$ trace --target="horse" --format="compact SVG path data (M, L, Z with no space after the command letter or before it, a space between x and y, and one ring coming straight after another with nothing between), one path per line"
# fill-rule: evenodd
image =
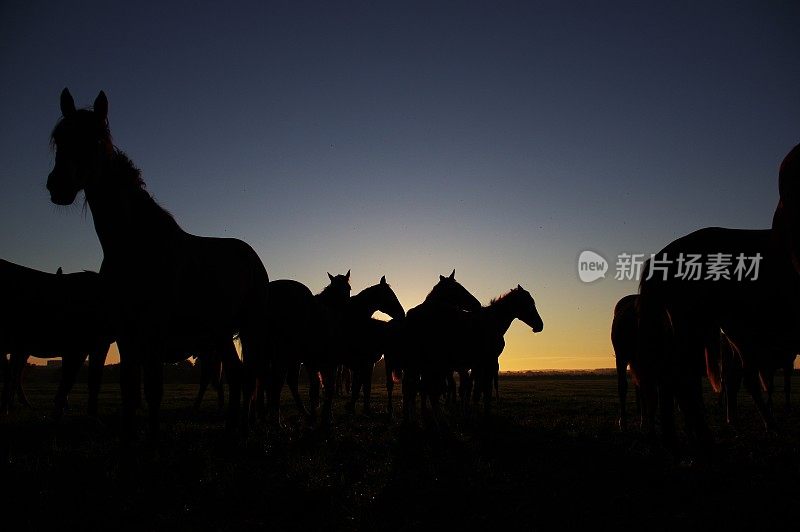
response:
M365 413L371 412L371 389L374 366L385 353L389 352L395 326L405 318L405 311L383 276L378 286L384 286L384 290L388 288L382 308L378 309L390 316L391 320L387 322L373 318L371 308L359 304L357 299L360 295L354 296L348 303L338 338L339 346L337 350L341 364L352 371L352 382L350 398L346 405L346 409L351 412L355 412L355 405L362 390L364 402L363 407ZM387 390L392 388L391 370L387 370Z
M363 389L365 401L365 411L370 412L371 381L373 368L385 346L386 332L378 322L371 317L377 311L390 315L391 321L402 320L405 316L405 312L396 295L383 275L378 284L368 287L349 299L345 305L326 347L334 361L334 368L330 368L330 358L317 359L324 363L320 368L328 367L328 371L335 370L335 365L343 365L352 369L353 379L351 390L351 400L348 404L348 409L353 409L359 393ZM326 392L326 403L332 400L333 387L330 392ZM315 386L311 385L312 399ZM327 389L327 379L322 379ZM313 364L308 370L314 370Z
M653 377L642 385L657 387L664 440L673 450L677 450L673 416L673 396L677 399L686 420L687 431L693 448L703 451L710 449L712 438L704 417L701 383L701 376L706 373L716 391L720 389L719 342L719 331L758 331L787 345L796 343L798 317L797 300L800 295L800 267L798 251L800 220L797 215L800 202L800 144L784 158L779 175L780 201L773 218L773 228L765 230L705 228L673 241L648 261L647 274L639 283L640 355L644 372ZM735 268L720 277L718 269L699 276L689 269L687 261L689 257L706 257L720 265L726 260ZM760 353L757 345L744 351L752 359L747 365L758 368ZM746 270L739 270L739 258L752 259ZM666 330L661 317L665 311L669 315L670 325ZM740 275L752 271L753 264L758 264L757 275ZM672 342L665 341L666 335L671 336Z
M440 419L439 399L445 386L447 372L457 367L466 367L472 370L476 384L482 391L485 414L490 413L491 399L492 372L505 346L504 335L515 318L525 322L536 333L541 332L544 326L531 294L519 285L507 293L491 301L489 305L473 312L467 312L445 305L422 304L410 310L406 317L404 345L409 361L407 373L404 383L404 413L407 420L413 412L414 395L418 381L424 395L428 396L432 405L435 419ZM407 378L413 372L419 376L419 380Z
M455 268L448 277L440 275L439 281L425 298L424 303L450 306L465 311L478 311L482 306L480 301L455 280ZM454 371L447 374L447 402L453 404L456 396L460 395L464 402L471 392L471 382L469 368L453 368ZM459 389L457 393L453 372L459 374Z
M144 391L148 406L149 434L155 436L158 431L158 414L163 394L163 363L186 359L187 353L207 351L219 352L231 390L226 425L230 432L238 426L242 391L249 397L255 384L255 374L267 363L268 340L264 325L266 321L268 276L261 260L252 247L239 239L196 236L183 230L172 215L160 206L147 191L141 173L124 152L113 145L108 120L108 101L104 92L99 92L92 109L77 109L68 90L63 89L60 100L61 116L51 135L51 142L56 152L54 167L46 181L52 203L69 206L83 190L103 252L100 278L104 291L115 300L108 310L114 323L121 360L121 391L123 406L123 434L125 439L135 439L135 412L139 397L139 374L143 370ZM242 358L240 362L233 343L236 333L242 341ZM241 430L247 431L247 415L242 415Z
M284 383L288 384L298 410L307 417L312 418L312 414L304 405L298 390L298 374L301 363L305 364L310 376L310 391L316 400L319 396L319 379L309 368L314 367L316 372L323 366L323 379L330 379L328 363L329 357L324 351L350 297L350 270L346 274L334 276L328 273L330 284L318 294L314 295L308 287L295 280L276 280L269 283L270 300L267 326L272 332L270 373L263 381L266 389L270 423L280 423L280 394ZM333 381L328 381L326 388L333 390ZM316 411L316 403L311 409ZM259 393L259 404L262 397Z
M382 334L378 337L376 350L383 353L385 364L387 396L387 412L389 417L393 417L393 393L395 380L403 375L405 364L402 345L403 339L404 320L398 319L391 319L386 326L376 325L383 328ZM427 295L422 304L435 305L442 305L463 310L478 310L481 306L479 301L455 279L455 268L449 276L439 275L439 280Z
M87 271L68 274L42 272L0 259L0 286L4 298L0 313L0 353L6 366L1 410L7 412L15 394L19 394L22 403L29 405L22 386L22 373L29 356L40 358L62 357L62 373L55 401L53 416L57 419L63 415L69 393L80 369L89 356L89 391L88 414L96 417L98 409L98 397L106 355L113 340L111 325L107 319L107 303L104 299L98 273ZM6 353L11 356L5 363Z

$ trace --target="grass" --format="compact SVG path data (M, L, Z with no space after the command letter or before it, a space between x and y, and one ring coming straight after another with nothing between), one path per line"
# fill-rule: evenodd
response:
M191 411L194 385L169 385L165 392L160 440L125 448L119 444L118 386L107 384L101 398L100 423L85 417L85 386L79 384L71 397L71 413L56 425L46 415L55 390L52 384L29 384L27 393L39 410L16 410L1 420L2 522L18 524L12 530L37 530L58 526L65 529L210 530L316 530L320 529L371 530L510 528L532 530L601 528L671 530L681 527L724 526L734 529L791 525L797 507L800 458L797 399L792 414L779 413L781 434L765 434L748 397L740 398L742 417L739 431L720 426L716 399L708 392L706 404L717 442L713 463L703 467L687 467L637 430L621 433L616 426L617 411L614 379L605 375L540 375L501 378L502 402L494 418L451 416L448 431L437 431L420 424L409 429L383 415L384 386L373 389L375 415L346 415L341 398L335 405L336 426L327 434L308 429L285 397L285 428L271 432L259 423L246 440L231 441L225 435L210 392L200 415Z

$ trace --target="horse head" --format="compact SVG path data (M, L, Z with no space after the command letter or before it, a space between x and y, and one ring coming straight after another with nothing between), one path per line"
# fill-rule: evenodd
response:
M533 296L519 285L508 294L513 298L516 311L516 317L526 324L530 327L535 334L543 330L543 321L538 312L533 298Z
M782 163L779 172L779 186L780 200L773 219L773 228L780 242L782 249L788 253L795 271L800 275L800 143L787 154Z
M386 280L385 276L382 276L378 284L371 287L374 292L374 296L379 310L394 319L400 319L405 316L405 312L395 293Z
M323 291L330 299L330 301L338 303L344 303L349 299L351 291L350 278L350 270L348 270L346 274L338 274L334 276L327 272L330 282L330 283Z
M66 88L62 91L60 104L62 117L56 125L51 135L51 143L56 151L55 165L48 177L47 186L52 202L59 205L68 205L73 203L77 194L98 177L103 163L109 159L113 153L113 149L107 117L108 111L108 102L104 92L100 92L95 101L92 109L76 109L74 100Z
M461 285L455 278L455 269L448 277L441 275L439 277L439 281L432 289L425 300L448 304L456 307L462 310L475 311L481 308L481 302Z

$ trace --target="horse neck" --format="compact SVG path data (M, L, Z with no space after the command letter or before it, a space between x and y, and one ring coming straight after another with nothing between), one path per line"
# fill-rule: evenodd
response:
M346 301L341 301L330 291L324 290L320 293L315 295L314 297L317 301L320 304L330 311L339 312L344 308Z
M464 289L464 296L453 296L445 290L437 290L435 287L426 297L424 301L426 303L433 303L447 305L464 310L473 311L479 310L481 306L480 302L471 294Z
M372 294L369 288L368 288L353 296L352 296L348 302L348 314L353 317L371 317L376 311L380 310L380 305L376 298Z
M92 214L96 231L106 257L124 253L138 255L141 250L148 247L157 248L168 246L177 236L184 233L172 217L160 207L139 183L129 182L129 178L119 175L119 169L113 160L108 162L94 185L86 186L86 199Z
M488 307L483 307L479 312L490 318L492 322L496 325L498 332L503 335L507 332L511 324L516 317L516 312L507 298L502 298L490 304Z

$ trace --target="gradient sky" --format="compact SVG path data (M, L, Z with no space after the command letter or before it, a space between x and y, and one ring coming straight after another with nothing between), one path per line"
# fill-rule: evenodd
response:
M4 1L0 5L0 187L0 257L45 271L98 269L103 256L88 211L51 205L44 184L54 160L47 136L60 115L57 96L67 85L80 106L91 104L100 88L110 97L110 127L116 143L141 168L150 193L192 234L240 237L257 249L272 279L294 278L318 292L327 282L326 271L339 274L351 268L354 291L375 283L384 273L407 309L419 303L441 274L457 269L457 278L484 303L520 283L533 294L546 326L540 335L518 322L508 331L502 370L613 367L609 330L615 300L635 290L635 284L607 278L587 286L577 279L576 258L583 249L595 250L613 262L619 252L654 253L674 238L704 226L767 228L777 201L777 166L800 137L800 3L794 2L519 2L301 2L160 2L144 7L133 3Z

